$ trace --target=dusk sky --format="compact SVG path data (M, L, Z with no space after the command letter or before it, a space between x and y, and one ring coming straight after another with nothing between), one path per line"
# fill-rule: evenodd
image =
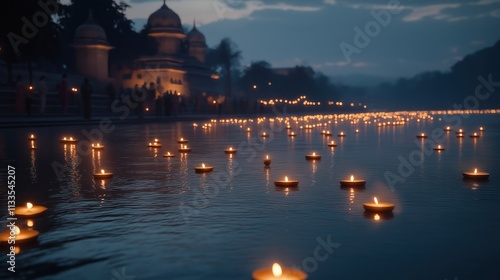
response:
M249 1L231 0L168 0L167 5L179 14L184 25L191 25L195 18L199 29L206 35L208 46L213 47L224 37L230 37L238 46L243 54L243 67L252 61L266 60L276 67L286 67L298 64L308 65L330 76L356 74L365 74L392 77L404 76L409 77L423 71L432 70L447 70L465 55L494 44L500 37L500 0L453 1L449 0L353 0L253 0ZM126 0L131 6L126 15L136 23L136 29L142 29L149 15L162 6L162 0ZM356 26L366 34L365 28L367 24L372 36L369 42L355 42ZM374 13L380 14L385 26L375 23ZM348 51L352 51L349 63L341 48L341 44ZM386 17L390 13L390 20Z

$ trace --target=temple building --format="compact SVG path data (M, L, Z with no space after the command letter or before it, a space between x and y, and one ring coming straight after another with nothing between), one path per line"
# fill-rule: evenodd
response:
M158 42L158 49L154 55L142 57L134 61L131 68L120 71L114 75L115 84L124 88L132 88L136 85L142 86L145 82L149 88L150 83L161 85L165 93L180 95L185 98L220 94L218 77L208 66L205 62L207 47L205 37L194 24L192 29L186 34L183 28L181 20L177 13L170 9L164 1L162 6L148 17L149 36L153 37ZM77 52L77 67L79 74L101 80L106 80L108 76L108 62L107 53L111 48L107 42L104 30L90 18L87 22L78 28L74 46ZM114 46L118 48L127 46Z
M88 78L95 79L101 81L105 81L109 80L108 63L109 65L108 53L113 47L108 43L104 29L95 22L91 12L86 22L78 27L75 33L74 43L71 47L75 48L76 56L76 65L78 74Z

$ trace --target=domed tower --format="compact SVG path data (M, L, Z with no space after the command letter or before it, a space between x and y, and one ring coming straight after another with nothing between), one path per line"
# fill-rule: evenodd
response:
M76 51L76 62L77 72L82 75L89 78L94 78L98 80L105 80L109 79L108 66L108 53L113 47L108 43L104 29L95 22L90 11L87 21L78 27L75 33L75 37L73 46Z
M205 37L196 27L196 23L194 23L193 28L187 35L187 40L189 43L189 55L192 57L196 58L197 60L201 62L205 62L205 56L207 49L206 41Z
M148 35L155 38L159 45L158 50L158 54L163 54L174 55L180 53L181 45L182 41L186 36L182 27L180 17L172 10L167 6L164 0L162 7L151 15L148 20L148 24L150 28Z

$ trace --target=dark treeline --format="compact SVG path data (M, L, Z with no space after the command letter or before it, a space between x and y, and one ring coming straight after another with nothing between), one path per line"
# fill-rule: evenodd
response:
M468 106L482 108L500 108L500 40L494 46L488 47L465 57L451 67L450 72L431 71L422 73L408 79L402 77L393 83L385 83L375 88L357 91L373 108L388 109L454 109L454 104L460 104L464 107L464 102L468 102ZM481 86L478 93L481 97L485 96L484 100L472 98L476 93L477 86ZM479 104L475 104L475 100L479 100ZM489 80L489 84L484 82Z

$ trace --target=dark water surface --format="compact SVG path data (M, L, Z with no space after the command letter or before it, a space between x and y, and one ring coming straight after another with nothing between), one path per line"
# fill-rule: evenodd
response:
M500 160L500 115L474 115L462 121L467 136L459 140L453 131L444 137L445 152L425 154L415 135L448 125L436 116L433 121L411 121L408 125L377 128L374 124L349 125L346 121L328 125L335 135L329 138L320 135L321 129L305 130L294 129L298 136L290 139L283 125L276 121L271 131L268 122L239 125L218 123L206 130L189 122L117 126L112 133L104 134L104 150L79 157L77 148L60 144L59 139L67 134L85 140L82 130L90 131L99 127L60 127L2 130L0 149L2 196L2 219L6 222L6 169L8 164L16 167L16 201L20 206L28 201L49 207L46 214L34 220L34 229L40 231L37 244L21 245L17 256L15 277L7 269L7 250L3 248L0 279L250 279L253 270L278 262L286 266L300 266L309 273L309 279L500 279ZM392 216L374 220L373 214L365 215L362 205L374 197L397 204ZM368 180L365 190L340 189L338 181L351 175ZM461 172L476 168L492 173L488 182L469 182L462 179ZM397 174L401 160L416 163L391 189L383 174ZM273 182L285 176L301 181L299 189L287 192L274 187ZM177 152L176 138L188 138L193 151L182 156ZM104 183L93 179L92 173L102 168L114 172L114 177ZM214 173L196 174L193 167L202 163L214 166ZM306 161L304 155L315 151L323 156L319 162ZM36 150L30 150L27 137L32 132L38 137ZM154 138L160 139L164 147L157 150L145 147ZM487 130L475 141L467 135L481 126ZM229 146L239 148L238 153L231 158L222 151ZM267 153L272 157L271 169L265 169L262 161ZM327 147L328 138L340 142L334 150ZM272 135L264 140L258 136L264 127ZM63 174L59 181L51 165L58 166ZM177 157L168 159L160 156L167 151L176 153ZM348 135L340 140L336 135L341 129ZM252 127L253 133L243 132L245 127ZM26 220L19 220L18 224L25 228ZM328 241L332 247L323 248Z

